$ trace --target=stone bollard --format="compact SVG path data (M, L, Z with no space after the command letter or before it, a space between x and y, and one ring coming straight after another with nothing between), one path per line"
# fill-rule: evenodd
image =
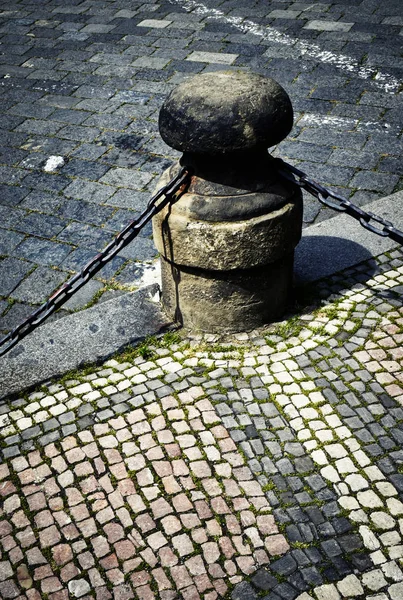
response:
M280 317L286 309L292 284L294 249L301 237L302 221L302 198L299 187L278 177L267 149L283 140L292 128L293 114L290 100L284 89L272 79L249 73L232 71L202 74L187 80L171 92L160 111L159 126L162 139L172 147L183 152L182 158L162 175L159 185L163 185L178 172L180 165L192 167L193 175L188 191L175 203L167 207L153 219L154 240L161 255L163 304L170 316L187 328L209 332L239 332L254 329Z

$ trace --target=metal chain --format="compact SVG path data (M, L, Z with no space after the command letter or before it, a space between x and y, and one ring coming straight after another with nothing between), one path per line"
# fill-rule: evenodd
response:
M324 187L309 177L306 173L278 158L272 159L276 164L277 170L283 177L309 192L321 202L325 206L340 212L344 212L358 221L366 229L382 237L388 237L399 244L403 245L403 232L394 227L391 222L371 212L364 210L357 206L347 199L329 189ZM374 223L381 225L381 227L377 227Z
M170 201L174 200L177 194L183 192L191 174L189 168L182 168L178 174L173 178L151 198L142 214L136 219L132 220L105 248L83 267L81 271L64 284L43 304L17 327L0 340L0 356L4 355L21 340L40 325L43 321L59 308L82 287L105 265L137 236L141 230L151 219L155 215L163 209Z
M138 235L142 228L180 192L191 174L189 168L182 168L179 173L151 198L144 212L136 219L132 221L107 245L105 249L84 266L82 270L64 284L42 305L18 326L0 341L0 356L5 354L27 335L35 329L48 317L65 303L106 264ZM307 191L315 197L324 205L337 211L346 213L356 219L366 229L382 237L388 237L403 246L403 232L394 227L391 222L371 212L362 210L347 199L318 183L302 171L280 159L272 159L280 175ZM372 224L377 222L381 227Z

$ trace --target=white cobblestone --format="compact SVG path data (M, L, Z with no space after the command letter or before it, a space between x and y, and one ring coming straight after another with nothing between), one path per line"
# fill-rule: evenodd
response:
M347 598L354 597L358 596L364 593L363 588L359 580L356 575L349 575L337 584L337 587L343 598Z
M91 383L86 383L70 388L69 392L74 395L82 395L89 392L92 392L92 388L90 384Z
M18 420L16 424L18 429L19 429L22 431L31 427L33 422L32 419L33 418L26 417Z
M376 494L371 490L362 492L358 492L357 497L358 502L363 506L367 508L380 508L384 505L382 501L377 494Z
M381 567L384 574L386 578L391 579L396 582L402 581L403 579L403 572L395 561L391 561L391 562L386 563Z
M340 476L336 469L332 466L330 465L320 470L321 475L327 480L333 483L336 483L340 481Z
M365 547L372 551L376 550L380 548L380 543L375 534L366 526L361 526L359 529L360 534L363 540Z
M318 600L340 600L341 597L335 585L331 584L327 584L314 589L314 593L317 599Z
M353 492L359 491L364 489L368 489L369 485L368 481L365 478L358 474L353 474L355 475L348 475L345 480Z
M396 522L391 516L386 513L381 511L372 512L370 516L372 521L377 529L386 530L392 529L396 526Z
M372 591L378 591L387 585L387 582L385 578L381 569L374 569L373 571L367 572L362 575L362 579L363 585L367 588Z

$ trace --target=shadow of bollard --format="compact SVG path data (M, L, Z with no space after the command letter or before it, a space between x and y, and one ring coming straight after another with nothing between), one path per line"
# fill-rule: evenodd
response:
M371 259L372 255L365 247L357 243L342 237L314 235L310 235L302 238L295 252L295 260L294 277L295 285L299 285L310 282L315 281L333 274L358 263Z

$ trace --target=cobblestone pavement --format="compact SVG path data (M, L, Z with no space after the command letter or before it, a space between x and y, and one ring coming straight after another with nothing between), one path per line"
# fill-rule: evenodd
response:
M296 110L294 131L279 147L279 153L360 204L402 188L402 115L401 94L403 14L401 0L336 0L323 3L257 0L246 2L214 0L168 0L144 2L137 0L52 0L37 2L16 0L2 3L0 15L0 90L2 111L0 153L0 334L15 326L68 277L100 250L124 224L143 208L162 171L177 155L159 138L157 122L159 108L169 90L187 76L207 70L226 69L248 69L276 78L288 90ZM153 277L155 250L148 229L114 260L65 307L74 311L101 297L105 300ZM305 203L305 224L331 217L332 213L307 196ZM61 157L65 164L47 173L49 156Z
M313 600L400 600L403 596L403 449L403 306L403 256L399 249L321 282L312 291L320 303L266 330L219 339L213 336L181 338L175 332L147 342L101 365L73 374L20 397L10 398L0 404L1 455L0 480L0 598L65 600L69 598L126 599L169 599Z

